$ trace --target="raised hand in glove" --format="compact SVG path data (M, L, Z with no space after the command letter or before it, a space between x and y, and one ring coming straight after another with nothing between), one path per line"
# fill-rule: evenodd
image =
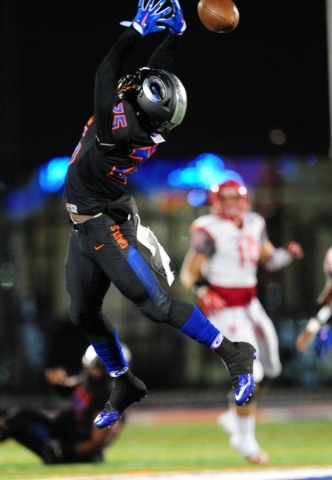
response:
M166 27L163 25L157 23L157 22L165 19L163 18L172 11L172 7L166 7L163 11L159 11L166 1L167 0L148 0L145 6L144 4L144 0L139 0L138 9L137 13L135 17L132 22L133 28L137 30L142 36L152 33L158 32L164 30ZM121 22L122 25L128 26L128 22Z
M173 34L178 35L182 34L186 29L186 23L183 17L183 14L182 9L178 0L171 0L172 2L173 9L173 13L170 18L163 19L163 25L165 25L169 27L169 31Z
M206 286L198 288L197 292L198 299L198 305L201 310L206 317L208 317L222 310L226 307L226 301L217 293Z
M302 259L304 255L303 249L302 248L300 244L294 241L290 241L283 247L287 252L291 254L291 256L295 259Z

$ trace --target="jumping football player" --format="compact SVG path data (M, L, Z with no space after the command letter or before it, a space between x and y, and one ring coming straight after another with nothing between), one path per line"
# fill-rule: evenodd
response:
M115 380L115 386L103 411L95 420L95 426L101 429L115 424L128 406L146 396L147 392L145 384L132 374L123 355L115 328L102 311L103 300L112 282L125 297L133 302L149 320L168 324L187 336L215 351L228 368L234 390L235 402L240 405L247 402L254 387L253 374L254 347L246 342L232 343L195 307L183 301L169 297L161 287L152 270L135 246L137 238L153 247L157 253L154 257L154 268L169 278L171 274L167 260L167 255L154 236L140 226L135 200L124 190L128 174L134 173L142 162L146 161L168 137L171 130L182 122L186 111L186 91L180 80L171 71L175 54L186 26L179 1L172 0L172 7L162 8L166 0L139 0L137 14L102 62L96 73L94 92L94 114L87 123L80 141L73 154L68 171L65 186L65 202L72 224L65 266L66 286L70 296L69 313L72 322L80 327ZM161 32L167 28L169 32L146 65L134 74L124 76L124 61L142 38L149 34Z

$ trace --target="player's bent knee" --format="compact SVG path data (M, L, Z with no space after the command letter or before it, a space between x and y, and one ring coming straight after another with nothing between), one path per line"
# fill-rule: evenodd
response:
M80 325L79 324L79 313L77 308L76 308L72 302L70 302L68 308L68 313L70 321L76 326Z
M165 293L165 296L161 298L157 303L152 302L151 300L147 301L140 305L138 307L142 314L149 319L154 322L159 323L167 323L167 320L171 302L171 300Z

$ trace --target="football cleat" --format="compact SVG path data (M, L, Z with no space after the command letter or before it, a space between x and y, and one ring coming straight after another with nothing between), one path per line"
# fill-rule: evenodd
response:
M111 395L102 412L98 415L94 421L94 426L99 429L107 428L115 424L121 419L123 411L133 403L138 402L143 398L147 396L147 389L144 383L132 374L130 370L119 377L115 378L115 386L111 393Z
M234 400L236 405L240 406L245 404L249 401L255 387L254 378L252 374L242 374L236 376L232 378L232 384L234 395Z
M248 402L254 390L255 384L253 374L253 363L256 356L256 350L250 343L244 342L232 342L225 337L224 336L221 344L215 351L221 358L226 367L229 372L233 389L235 404L239 406L243 405Z
M94 426L99 429L102 429L107 428L115 424L121 419L121 415L119 411L115 410L109 402L106 402L105 406L102 412L98 415L94 421Z

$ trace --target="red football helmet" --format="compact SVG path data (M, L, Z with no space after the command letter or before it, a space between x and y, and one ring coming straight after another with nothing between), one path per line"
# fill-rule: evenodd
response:
M250 207L249 195L247 189L244 184L234 180L228 180L219 185L212 185L209 194L209 202L212 212L222 218L233 220L238 217L242 217L244 213L248 211Z

